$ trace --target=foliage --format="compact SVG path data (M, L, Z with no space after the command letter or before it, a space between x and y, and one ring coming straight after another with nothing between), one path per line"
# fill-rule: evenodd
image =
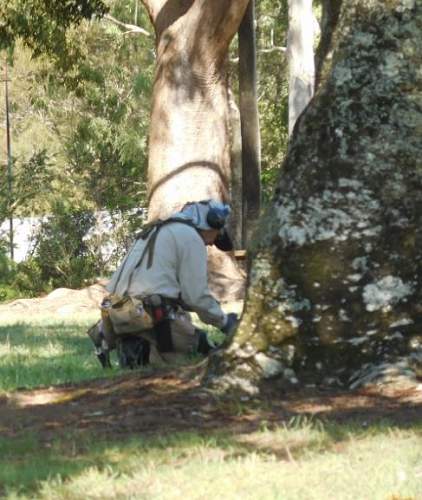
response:
M0 189L0 222L11 215L15 217L53 215L60 202L76 211L126 213L146 204L147 131L149 124L149 110L155 60L155 51L152 38L133 34L124 34L121 28L101 16L107 11L122 22L131 23L150 29L146 11L136 2L125 0L108 0L107 5L99 0L69 0L51 4L35 0L14 0L0 7L3 20L0 29L0 47L13 47L13 54L9 56L9 84L12 130L13 172L13 189L11 199L5 184ZM261 121L264 196L269 197L286 143L286 76L279 66L283 58L279 51L263 52L273 45L284 45L286 26L285 1L258 0L257 5L257 30L260 109ZM39 277L35 260L19 266L21 286ZM0 118L4 123L4 110L0 108ZM50 281L59 284L57 275Z
M24 261L17 264L11 262L4 249L0 254L0 266L8 270L1 274L0 289L0 300L8 300L23 295L32 296L59 287L78 288L87 284L100 274L100 267L101 261L97 259L93 249L85 238L95 222L92 213L77 210L68 207L64 204L58 203L54 211L54 215L44 218L34 238L32 254Z
M7 256L8 250L6 244L3 244L2 240L0 240L0 274L1 278L0 285L0 302L14 299L19 296L19 294L15 287L11 286L15 272L15 265L13 261Z
M81 55L78 44L68 38L68 31L70 27L78 25L85 19L91 19L94 15L103 16L108 9L102 0L63 0L59 2L55 1L31 0L9 0L0 4L0 49L13 47L18 40L22 40L26 46L30 48L34 55L48 54L61 69L68 70L77 62Z
M256 4L257 32L257 68L259 80L258 88L261 137L261 157L263 202L267 203L271 196L272 190L277 178L280 167L287 149L288 135L288 71L286 54L282 51L286 46L288 22L287 9L287 0L259 0Z
M13 180L13 214L21 216L50 214L56 198L67 200L73 206L86 209L126 210L141 205L145 191L146 145L153 55L149 49L144 47L139 39L126 39L105 21L92 23L83 23L68 36L76 39L83 56L78 65L78 76L55 74L51 63L45 59L30 60L28 51L17 45L14 54L14 66L10 72L11 116L12 120L13 174L17 180L21 176L25 182L25 167L36 162L40 165L42 159L45 165L43 182L30 187L37 199L37 204L27 203L28 193L21 193L19 188L26 185ZM7 200L6 190L0 194L0 199ZM54 190L49 189L52 182Z
M51 190L51 185L55 179L55 175L45 149L34 152L32 156L26 161L20 162L15 162L17 167L13 179L13 196L11 200L9 196L8 185L5 183L0 186L0 223L10 216L16 216L24 206L27 214L36 213L43 210L49 209L51 203L56 197L56 193Z
M97 261L84 240L85 235L94 223L93 213L70 209L63 205L59 205L52 216L43 221L36 239L36 245L34 251L34 255L31 260L42 283L52 289L63 286L70 288L77 288L84 284L86 280L98 274Z
M133 216L133 209L143 205L145 196L146 142L149 111L149 104L154 58L152 41L137 37L126 37L110 21L79 21L77 27L68 25L66 33L67 42L78 46L79 57L71 69L56 72L56 62L48 51L36 52L37 58L18 41L14 41L13 55L9 59L9 88L12 131L13 173L12 194L5 183L0 188L0 223L8 217L48 216L51 220L57 215L57 226L70 231L67 235L61 234L61 240L73 241L77 234L63 223L64 213L101 212L105 209L120 221L119 227L130 230L139 226L139 217ZM121 253L127 246L127 234L118 236L118 244L111 258L106 263L93 239L89 242L89 252L64 265L65 272L59 272L65 262L53 266L52 258L64 259L53 241L49 243L48 263L43 263L40 255L33 255L27 262L18 264L14 280L2 278L3 285L15 287L15 293L25 292L30 294L56 286L82 285L86 279L91 279L121 257ZM108 3L112 13L130 23L134 4L120 0ZM48 237L54 237L54 231L42 233L42 247L45 251ZM110 238L107 233L96 239L99 245L107 244ZM147 24L146 14L138 13L138 21ZM77 275L72 279L67 273L74 271ZM1 122L4 111L0 109ZM94 255L99 261L94 264ZM47 276L49 270L54 274Z
M135 208L143 202L145 190L146 154L146 142L149 114L149 101L152 77L153 55L138 39L124 39L120 33L108 30L104 23L86 27L84 33L85 50L90 63L84 66L84 81L78 84L74 90L76 113L62 113L60 122L66 125L70 119L73 126L64 142L64 150L69 162L68 167L69 175L79 180L78 190L83 191L97 209L106 208L111 210ZM105 45L112 47L105 59L104 51ZM60 103L62 96L56 102Z

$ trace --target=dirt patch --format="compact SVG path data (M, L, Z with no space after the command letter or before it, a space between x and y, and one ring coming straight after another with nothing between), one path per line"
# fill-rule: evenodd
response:
M107 281L103 281L82 289L78 289L59 288L44 297L25 299L19 299L4 304L0 304L0 320L13 318L13 316L19 317L26 313L37 314L51 314L51 316L61 318L81 314L92 311L99 311L99 307L103 299L108 293L105 288ZM232 295L227 295L222 305L224 310L233 311L240 313L243 304L242 300L233 299Z
M6 304L0 305L0 320L4 318L9 318L15 315L17 316L28 313L35 314L49 313L60 318L90 311L98 310L99 305L104 297L107 293L102 283L98 283L86 288L78 290L64 288L60 288L55 290L45 297L26 299L19 299Z
M281 393L269 385L264 388L262 396L249 401L219 399L202 388L200 382L203 365L170 371L162 371L146 375L141 372L126 373L116 379L103 379L80 384L59 386L31 391L19 391L0 399L0 435L16 438L28 432L36 433L41 441L49 442L61 435L89 432L103 436L110 435L147 435L192 430L202 431L222 429L232 432L250 432L260 428L263 421L269 426L280 424L296 416L305 416L335 422L357 422L364 426L383 418L398 426L406 427L415 423L420 423L422 418L422 390L420 386L404 389L384 387L374 387L352 392L323 391L316 388L298 388Z

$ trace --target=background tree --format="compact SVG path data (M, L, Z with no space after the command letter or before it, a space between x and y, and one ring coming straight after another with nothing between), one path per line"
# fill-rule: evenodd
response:
M263 219L255 239L257 243L252 260L245 310L239 327L228 349L213 358L209 378L226 383L254 392L264 378L276 376L295 382L296 377L318 383L353 386L399 370L409 373L421 367L422 239L422 185L420 128L422 112L417 96L421 93L422 11L421 3L405 1L389 2L357 0L343 3L332 41L332 59L326 59L325 81L297 124L271 207Z
M226 61L230 42L237 31L247 6L247 0L235 1L223 0L211 3L203 1L188 1L178 4L159 1L145 0L145 4L155 30L157 49L156 74L152 99L149 146L149 208L150 218L165 217L188 201L192 201L192 196L198 199L215 198L229 201L230 162L228 96Z
M78 9L76 0L68 2L60 8L46 9L45 2L32 2L30 10L26 1L14 0L0 7L3 23L0 32L0 47L14 46L11 91L16 184L14 214L18 217L33 215L52 214L60 206L58 217L62 218L66 210L77 218L80 212L107 209L120 219L122 214L146 203L146 139L149 122L150 99L156 52L150 32L146 11L138 7L138 2L123 0L109 0L106 4L98 2L86 2ZM286 16L283 3L258 0L257 5L257 25L258 67L261 74L258 82L259 108L262 115L262 132L265 139L262 149L264 194L268 195L274 180L274 171L282 156L287 137L286 128L286 77L278 68L285 41ZM237 64L230 64L227 68L237 95ZM26 182L32 165L37 165L33 183ZM237 54L237 47L234 43L233 50ZM88 21L84 16L95 17ZM225 116L221 122L226 126ZM226 68L222 62L223 74Z
M227 61L229 45L237 31L248 4L248 0L188 1L177 3L164 2L160 0L143 0L156 34L157 52L155 78L153 88L149 135L148 168L148 213L151 220L165 217L182 207L186 202L212 198L226 201L230 201L230 180L231 176ZM213 292L220 297L239 297L243 291L243 278L232 258L214 249L210 249L210 279Z
M317 24L314 15L312 7L312 0L289 0L289 22L287 48L287 52L289 64L289 135L291 135L297 119L309 102L314 94L315 78L314 43L316 27Z
M261 152L257 92L256 38L255 33L255 0L250 0L238 32L239 46L239 104L241 124L242 174L242 248L246 247L255 225L260 215L261 201L261 173L260 156Z

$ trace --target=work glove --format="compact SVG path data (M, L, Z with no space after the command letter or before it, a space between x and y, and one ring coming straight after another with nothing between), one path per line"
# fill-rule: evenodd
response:
M226 321L221 330L224 334L228 335L233 332L236 327L237 327L238 321L238 317L236 313L228 313L227 316Z

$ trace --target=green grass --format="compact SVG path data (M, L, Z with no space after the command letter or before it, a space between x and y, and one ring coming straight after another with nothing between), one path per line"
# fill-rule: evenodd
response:
M11 391L21 388L29 388L41 387L66 383L73 383L100 377L113 376L120 373L115 352L110 355L114 370L103 370L95 356L92 343L85 331L99 319L99 312L94 312L83 315L70 317L65 320L41 315L23 317L17 320L16 317L0 320L0 393ZM195 316L195 323L202 328L207 329L212 339L218 343L224 339L224 335L217 329L201 324ZM186 362L197 361L201 359L198 355L187 358Z
M317 423L289 426L243 435L185 433L147 439L139 437L123 440L95 441L75 441L70 437L66 440L53 442L49 448L40 449L34 436L14 442L0 440L0 481L5 499L158 499L214 499L355 500L422 499L422 428L402 430L381 425L364 431L352 426L344 427Z
M3 320L0 324L0 393L14 390L18 388L29 388L81 381L115 374L116 370L106 372L102 369L93 352L93 345L86 333L87 328L93 324L99 315L90 314L85 316L69 318L65 320L51 319L45 317L23 317L19 320Z
M50 442L41 442L37 435L22 435L18 438L0 437L0 499L81 499L185 499L374 500L422 500L422 424L402 429L385 422L363 428L358 425L336 425L305 418L296 418L285 425L271 430L264 420L260 431L248 434L229 434L223 431L203 434L199 431L147 438L140 435L110 438L106 441L93 435L52 437ZM9 392L21 387L48 386L119 374L121 370L103 371L92 352L92 344L84 331L98 318L96 314L71 318L66 321L42 318L23 318L18 322L4 320L0 325L0 392Z

